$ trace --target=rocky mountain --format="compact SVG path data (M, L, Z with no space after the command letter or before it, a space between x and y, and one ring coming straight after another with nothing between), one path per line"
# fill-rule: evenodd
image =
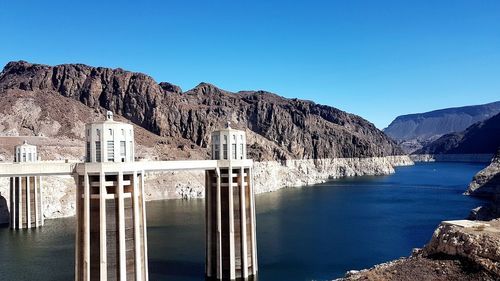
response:
M111 110L144 130L138 143L148 148L154 148L153 154L163 158L176 158L179 153L189 154L190 158L206 158L208 154L207 147L211 131L222 127L229 120L233 127L247 130L250 156L257 160L311 159L347 157L368 157L393 155L402 153L396 144L372 124L358 116L344 112L335 108L297 99L287 99L265 91L246 91L234 93L222 90L210 84L202 83L185 93L177 86L166 82L158 83L145 74L113 69L76 64L50 66L19 61L8 63L0 75L0 98L2 102L0 109L0 135L42 135L53 138L84 139L79 129L90 118L98 118L106 110ZM19 118L10 117L14 111Z
M488 119L474 124L473 124L464 131L457 133L446 134L438 139L415 152L415 154L494 154L500 145L500 113Z
M443 109L424 113L412 114L399 116L383 131L388 135L402 145L403 149L408 152L412 152L446 134L463 131L472 124L488 119L500 112L500 101L481 105L469 106Z

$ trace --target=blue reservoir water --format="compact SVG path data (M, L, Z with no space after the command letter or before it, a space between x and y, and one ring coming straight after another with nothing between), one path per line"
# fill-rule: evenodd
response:
M256 196L259 281L286 280L330 280L344 275L346 270L370 267L376 264L410 254L412 248L424 246L441 220L465 218L471 209L479 205L482 201L461 195L475 173L485 166L480 164L456 163L426 163L408 167L399 167L394 175L375 177L361 177L337 180L307 188L292 188ZM204 200L167 200L147 203L149 262L150 280L191 281L204 279ZM74 269L74 218L47 221L46 225L39 230L12 231L7 228L0 229L0 280L72 280Z

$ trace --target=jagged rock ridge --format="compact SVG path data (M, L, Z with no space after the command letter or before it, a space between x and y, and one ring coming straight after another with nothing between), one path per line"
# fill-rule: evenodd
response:
M180 88L167 82L157 83L150 77L144 74L125 71L121 69L113 69L75 64L52 66L28 63L21 61L8 63L0 75L0 96L9 91L23 91L38 94L56 94L76 100L87 106L98 110L109 109L121 115L132 122L160 136L171 139L175 142L188 140L191 149L200 149L207 153L210 131L223 126L227 121L231 121L234 127L244 129L249 133L249 155L257 160L311 159L346 157L368 157L401 154L400 150L394 142L387 137L372 124L358 116L344 112L335 108L297 99L288 99L263 91L228 92L206 83L202 83L193 89L183 93Z
M479 122L472 125L462 132L449 134L443 136L415 152L415 154L494 154L500 145L500 114L498 114L484 121Z
M410 153L446 134L460 132L464 130L471 125L477 122L483 121L499 113L500 113L500 101L486 104L453 108L442 109L424 113L412 114L399 116L383 131L388 135L402 145L403 149Z

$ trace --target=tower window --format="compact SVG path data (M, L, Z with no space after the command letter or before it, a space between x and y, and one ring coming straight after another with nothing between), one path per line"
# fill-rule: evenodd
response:
M107 160L112 162L113 160L114 162L114 141L107 141L107 152L108 150L107 156Z
M233 143L232 146L232 159L237 159L237 153L236 149L237 149L236 143Z
M214 144L213 148L214 146L213 156L214 160L219 160L220 158L220 148L219 144Z
M91 162L91 152L90 154L91 147L90 142L87 142L86 145L86 160L87 162Z
M96 162L101 162L101 143L100 141L96 141L95 143L96 151Z
M134 162L132 161L134 161L134 153L133 148L134 150L133 143L132 141L129 142L130 148L129 147L130 151L130 161Z
M121 156L125 156L126 152L125 147L126 142L125 141L121 141L120 144L120 152Z
M228 147L227 144L223 144L223 159L227 160L228 158L228 150L227 152Z

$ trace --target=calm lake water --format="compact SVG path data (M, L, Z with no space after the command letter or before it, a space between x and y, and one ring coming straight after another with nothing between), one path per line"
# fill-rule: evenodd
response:
M481 205L481 201L461 195L474 174L485 166L480 164L456 163L426 163L408 167L399 167L394 175L375 177L362 177L338 180L306 188L293 188L256 196L259 281L286 280L330 280L344 275L347 270L365 268L386 261L410 254L412 248L424 246L441 220L461 219L467 216L471 208ZM147 203L149 262L150 280L188 281L204 280L204 200L167 200ZM73 279L74 269L74 218L47 220L45 226L39 230L12 231L7 228L0 228L0 280L43 280L64 281Z

